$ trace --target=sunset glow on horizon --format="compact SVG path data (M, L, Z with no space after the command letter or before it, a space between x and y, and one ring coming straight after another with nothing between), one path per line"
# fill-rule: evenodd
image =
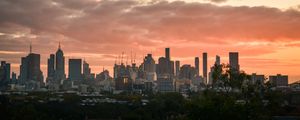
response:
M69 58L81 58L86 60L90 64L93 73L97 74L103 70L103 67L113 74L112 69L117 57L124 52L125 54L123 62L131 63L131 59L135 59L138 65L148 53L152 53L157 63L159 56L164 56L164 48L169 47L171 52L171 60L180 60L181 65L186 64L194 65L194 58L199 57L202 64L202 52L208 52L208 67L212 66L215 60L216 55L221 56L221 63L228 63L228 52L239 52L241 69L249 74L253 73L269 75L280 74L289 75L289 83L300 80L300 0L210 0L171 0L167 1L157 0L25 0L17 0L13 1L9 0L1 0L0 5L0 61L6 61L12 64L12 72L19 73L20 58L26 56L29 52L29 45L32 41L33 52L41 54L41 67L45 78L47 71L47 60L50 54L56 53L59 41L65 54L66 72ZM200 66L200 75L202 72L202 66Z

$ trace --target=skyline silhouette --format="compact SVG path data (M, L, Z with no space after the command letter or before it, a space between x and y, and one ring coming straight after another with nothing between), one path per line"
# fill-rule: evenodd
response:
M57 49L58 43L62 42L62 49L64 50L66 59L73 58L84 58L90 65L93 72L98 73L102 71L103 67L111 71L116 57L124 53L130 58L131 50L136 56L136 62L141 63L143 57L148 53L153 53L153 56L157 62L159 56L164 56L164 48L169 47L172 49L172 58L186 64L194 64L194 57L201 57L203 52L208 52L208 68L213 65L215 55L221 56L221 63L229 63L227 54L231 51L236 51L240 53L240 64L243 70L249 73L254 73L270 75L279 73L289 75L290 82L300 80L300 73L296 71L300 66L300 54L299 39L300 21L298 4L300 4L298 0L289 0L284 2L267 0L258 2L252 2L248 0L239 1L226 0L219 2L212 0L202 0L162 1L150 2L149 0L95 1L37 1L31 0L25 1L7 1L5 0L0 3L1 6L0 11L1 18L0 23L0 60L10 62L13 71L19 74L20 57L26 56L29 51L29 43L32 42L33 48L33 52L41 54L41 68L45 76L47 72L47 60L50 53L54 53ZM36 11L43 11L50 14L40 13ZM111 11L108 15L106 11Z

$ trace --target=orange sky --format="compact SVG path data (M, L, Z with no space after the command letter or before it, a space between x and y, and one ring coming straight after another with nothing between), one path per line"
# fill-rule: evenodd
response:
M42 68L45 76L46 74L46 61L50 53L55 53L60 40L62 43L62 47L67 58L85 58L91 65L93 72L98 73L102 70L103 66L111 71L116 56L120 55L123 51L130 56L130 52L136 53L136 60L139 64L143 57L148 53L153 53L156 61L159 56L164 56L164 47L171 47L171 60L180 60L182 64L193 64L194 57L202 57L202 52L208 52L209 58L209 65L213 64L215 55L221 55L221 63L228 63L228 52L237 50L240 54L240 61L241 69L249 73L254 72L267 75L280 73L289 75L290 82L300 80L300 75L299 71L300 65L300 14L299 10L300 0L207 0L165 1L157 0L153 1L145 0L138 0L134 1L124 0L34 0L19 1L2 0L0 4L0 60L4 60L12 63L13 71L19 72L20 57L25 56L29 50L29 41L33 42L33 51L42 55Z

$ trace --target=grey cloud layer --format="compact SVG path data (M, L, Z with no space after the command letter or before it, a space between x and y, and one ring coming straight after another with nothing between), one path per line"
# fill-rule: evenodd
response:
M5 33L0 35L0 50L15 51L27 50L29 39L33 42L37 51L47 55L55 51L58 41L62 41L66 52L87 52L109 54L115 54L130 48L134 50L140 51L171 46L175 49L179 49L178 44L188 43L211 44L215 45L222 44L226 48L233 42L245 41L243 42L254 41L281 42L298 41L300 37L300 13L295 10L291 10L283 11L275 8L259 7L246 7L218 6L210 4L196 3L188 3L180 1L172 2L163 1L146 4L141 4L137 1L121 0L104 0L100 1L90 0L0 0L0 33ZM246 51L246 54L254 54L247 51L259 50L264 51L259 48L236 48ZM24 34L17 37L11 37L12 34ZM210 0L216 2L222 2L225 0ZM266 53L273 52L268 49ZM215 50L212 48L206 48L209 50ZM197 48L193 46L190 50Z

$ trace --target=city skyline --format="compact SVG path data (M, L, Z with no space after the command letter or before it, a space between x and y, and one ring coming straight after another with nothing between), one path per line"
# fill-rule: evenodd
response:
M67 75L67 61L71 58L79 58L84 59L89 63L91 68L94 73L98 73L102 71L103 67L109 70L111 75L115 58L125 52L129 59L127 63L130 63L130 53L136 54L136 60L137 64L141 63L145 55L152 53L154 59L157 63L159 57L164 55L164 48L169 47L171 50L171 59L175 61L179 60L181 65L186 64L194 65L194 57L202 58L202 52L208 52L208 69L214 64L216 54L221 57L221 63L229 63L228 52L239 52L240 68L250 74L253 73L269 75L282 74L289 75L289 82L300 80L300 73L296 70L300 68L299 60L300 51L299 44L300 14L298 9L295 5L300 3L295 0L291 5L283 4L290 7L277 7L278 5L271 4L264 2L260 4L265 6L250 5L245 2L244 6L234 4L232 0L228 0L221 3L198 1L198 3L184 2L159 2L146 4L134 1L78 1L73 3L65 1L40 1L38 2L29 0L28 3L21 2L17 5L10 1L2 1L0 5L7 3L5 7L0 8L1 10L0 15L4 17L0 21L1 28L0 31L0 60L11 63L11 70L19 75L19 66L21 62L20 58L26 56L29 52L29 44L32 40L33 48L33 53L41 54L41 68L45 78L47 75L47 62L48 56L56 52L59 41L61 41L65 56L65 70ZM41 10L50 11L49 17L35 12ZM18 8L26 12L21 12L17 10L7 11L7 7ZM40 7L30 9L29 2L34 2L34 5L39 5ZM111 16L101 12L104 9L111 11ZM202 60L200 58L200 75L202 72ZM233 13L230 17L227 13ZM246 18L243 14L249 15ZM199 15L196 11L204 15ZM227 29L231 27L236 29ZM124 63L127 59L125 56Z
M40 58L41 58L40 54L32 52L32 46L30 42L29 49L29 54L25 57L21 57L21 63L20 68L24 72L18 77L21 83L25 81L29 78L36 75L26 75L24 79L23 74L29 74L26 72L38 72L35 74L40 74L41 71L42 76L37 81L42 81L46 83L53 81L57 81L70 80L72 81L77 80L81 80L95 78L97 74L100 74L106 70L110 71L110 76L116 79L118 77L114 75L121 71L115 71L115 67L121 66L128 67L130 66L140 68L142 65L145 72L150 72L151 75L153 71L157 74L170 74L178 77L179 76L177 68L181 71L181 70L203 77L205 84L211 84L210 76L207 71L207 58L208 54L205 52L202 53L202 69L203 73L200 75L199 61L200 63L199 57L195 57L194 65L183 63L181 66L180 63L176 63L171 59L171 52L170 48L165 48L165 56L161 56L156 60L152 58L152 53L148 53L141 64L137 64L135 58L131 53L130 63L128 58L129 56L124 55L124 52L120 55L116 57L113 70L106 69L103 67L102 71L94 73L93 74L89 64L85 59L79 58L71 58L67 59L68 64L66 64L64 53L59 42L58 48L55 56L54 54L50 54L47 64L47 72L45 73L41 70L40 72ZM239 58L239 52L228 52L228 59L229 63L223 63L221 64L229 65L233 71L243 71L249 74L255 75L258 73L250 73L246 71L240 69ZM220 65L221 63L221 57L216 54L215 61L211 67L214 67L214 65ZM12 71L9 62L9 75L12 81L14 77L10 74L16 74L16 72ZM194 73L191 71L187 71L184 69L191 69L185 67L191 67L195 70ZM277 73L269 76L269 77L277 75L281 76L281 73ZM4 67L5 65L6 61L0 61L3 62ZM288 84L292 82L287 79ZM177 62L181 62L178 60L174 61ZM33 67L35 70L31 71ZM39 66L37 68L33 66ZM63 70L60 68L66 68ZM152 79L154 77L149 77ZM265 78L268 80L268 77ZM54 59L56 60L54 63ZM67 66L68 68L64 67ZM68 77L65 76L68 75Z

